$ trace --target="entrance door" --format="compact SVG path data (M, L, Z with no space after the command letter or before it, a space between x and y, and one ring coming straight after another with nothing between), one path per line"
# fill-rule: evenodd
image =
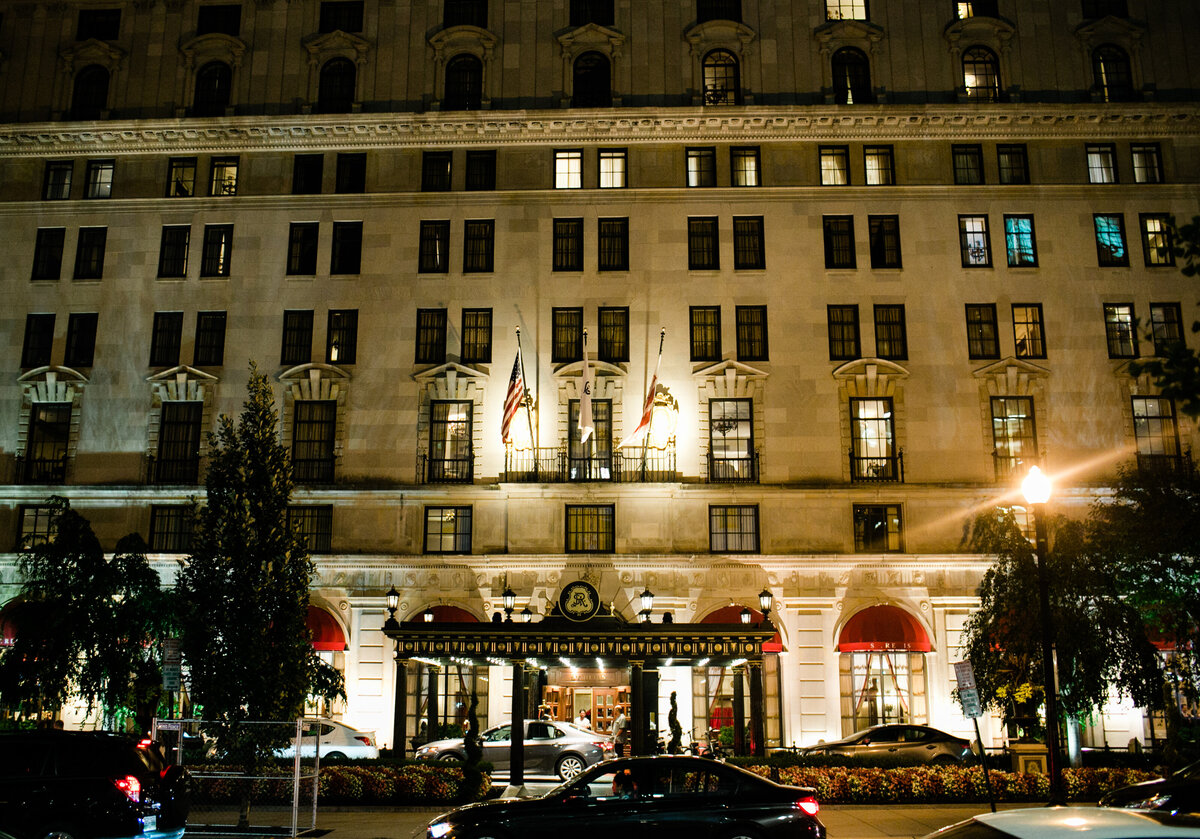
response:
M598 732L611 733L614 722L619 713L623 712L628 716L630 712L630 690L628 686L622 686L611 688L592 688L592 713L593 729Z

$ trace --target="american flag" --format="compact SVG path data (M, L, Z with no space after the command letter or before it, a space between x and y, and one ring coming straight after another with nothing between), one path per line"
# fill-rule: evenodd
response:
M525 398L525 386L522 375L520 354L518 350L513 366L505 399L502 426L502 442L507 443L510 438L510 425L517 414Z

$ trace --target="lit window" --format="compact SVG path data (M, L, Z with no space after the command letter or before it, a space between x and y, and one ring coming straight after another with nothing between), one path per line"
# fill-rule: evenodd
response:
M687 148L686 153L687 168L686 173L686 183L688 187L716 187L715 154L715 148Z
M992 397L990 401L993 433L993 456L996 480L1007 480L1026 466L1037 462L1038 454L1035 430L1034 405L1032 397Z
M733 147L731 151L731 177L733 186L759 186L761 182L759 174L760 169L759 162L759 147Z
M691 350L690 359L695 362L721 360L721 314L719 306L691 306L690 311L690 342Z
M737 356L739 361L768 361L767 306L737 306L735 311L737 336Z
M1094 49L1092 56L1094 90L1102 102L1130 101L1136 98L1133 83L1131 66L1128 54L1121 48L1112 44L1106 44Z
M1122 214L1095 214L1093 218L1099 267L1114 267L1129 266L1129 261L1124 226L1124 218Z
M599 334L597 344L597 359L611 363L620 363L629 361L629 309L625 307L601 307L598 311L598 320Z
M997 6L997 0L961 0L956 3L957 11L957 18L961 20L979 16L998 17Z
M847 185L849 181L849 161L848 148L844 146L823 146L819 148L821 181L821 185Z
M1163 182L1161 152L1158 144L1133 144L1131 150L1134 178L1135 183L1159 184Z
M468 483L472 481L474 457L473 453L472 430L473 401L432 401L430 405L430 435L427 480L432 483Z
M28 549L38 545L45 544L56 536L58 511L55 507L47 505L20 505L19 540L17 546L18 550Z
M1187 468L1187 463L1180 457L1180 444L1174 402L1170 399L1159 397L1136 397L1132 398L1132 413L1134 425L1138 469L1143 474L1166 474L1182 472Z
M828 20L867 20L867 0L826 0L826 14Z
M754 446L753 423L753 401L749 399L709 399L709 451L708 477L711 482L757 482L757 456Z
M461 507L425 507L424 552L432 554L469 554L471 550L472 510L469 505Z
M851 479L855 481L899 481L899 465L895 441L893 403L891 398L851 398L849 406L851 429Z
M991 267L990 243L987 216L969 216L959 215L959 224L961 262L963 267Z
M704 87L704 105L733 105L740 104L739 70L737 58L727 50L718 49L706 54L703 63Z
M490 363L492 355L492 309L462 309L462 346L461 359L463 363Z
M1133 304L1104 304L1105 326L1109 358L1138 358L1138 337L1136 331L1136 321Z
M106 160L100 161L95 160L87 162L85 173L85 190L84 197L90 199L103 199L112 197L113 179L115 164L113 160Z
M1086 146L1086 153L1089 183L1096 184L1110 184L1118 182L1116 154L1115 147L1111 144L1095 144Z
M983 47L975 46L964 51L962 62L964 91L967 98L974 101L987 102L999 102L1000 94L999 65L994 53Z
M238 157L214 157L211 162L210 179L210 196L231 196L236 195L238 178Z
M905 360L907 356L907 346L905 308L902 304L892 304L882 305L878 304L874 306L876 351L876 357L891 360Z
M599 187L603 189L618 188L624 188L627 184L626 176L627 154L625 150L601 149L598 156L599 164Z
M1037 267L1037 257L1033 217L1026 215L1004 215L1007 261L1008 267Z
M1150 267L1173 266L1175 261L1173 247L1170 216L1158 214L1141 214L1139 217L1145 265Z
M582 188L582 151L577 150L555 151L555 189L577 189Z
M1012 311L1015 357L1020 358L1046 358L1046 345L1041 304L1012 304Z
M194 157L186 158L171 158L168 165L167 188L166 197L191 197L195 195L195 184L197 164Z
M556 364L574 362L583 358L582 309L577 307L557 307L552 310L552 349L551 362Z
M864 160L866 180L866 185L893 185L895 181L893 150L891 146L867 146L864 150Z

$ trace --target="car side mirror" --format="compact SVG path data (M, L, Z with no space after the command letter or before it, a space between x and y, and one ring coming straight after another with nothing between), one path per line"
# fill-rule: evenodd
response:
M860 741L861 745L870 745L871 743L871 738L867 737L865 738L864 738Z

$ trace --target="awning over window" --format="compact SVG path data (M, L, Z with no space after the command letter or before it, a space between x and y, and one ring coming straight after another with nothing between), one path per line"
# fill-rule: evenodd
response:
M0 647L12 647L16 639L18 630L17 615L20 605L19 601L14 600L6 604L0 611Z
M718 609L703 618L700 623L709 623L737 624L741 622L741 614L743 607L739 605L730 605ZM762 647L762 653L779 653L784 651L780 634L777 631L770 641L764 643ZM762 612L754 608L750 608L751 617L750 624L757 624L763 621L764 617Z
M345 651L348 647L343 630L335 618L326 609L309 604L306 622L311 635L313 648L318 651Z
M480 622L478 618L466 610L452 605L435 605L418 612L405 622L421 622L476 623ZM425 617L432 614L431 618Z
M899 650L921 652L929 652L933 649L928 636L924 628L916 618L902 609L892 605L875 605L862 610L853 615L844 626L839 637L838 652Z

